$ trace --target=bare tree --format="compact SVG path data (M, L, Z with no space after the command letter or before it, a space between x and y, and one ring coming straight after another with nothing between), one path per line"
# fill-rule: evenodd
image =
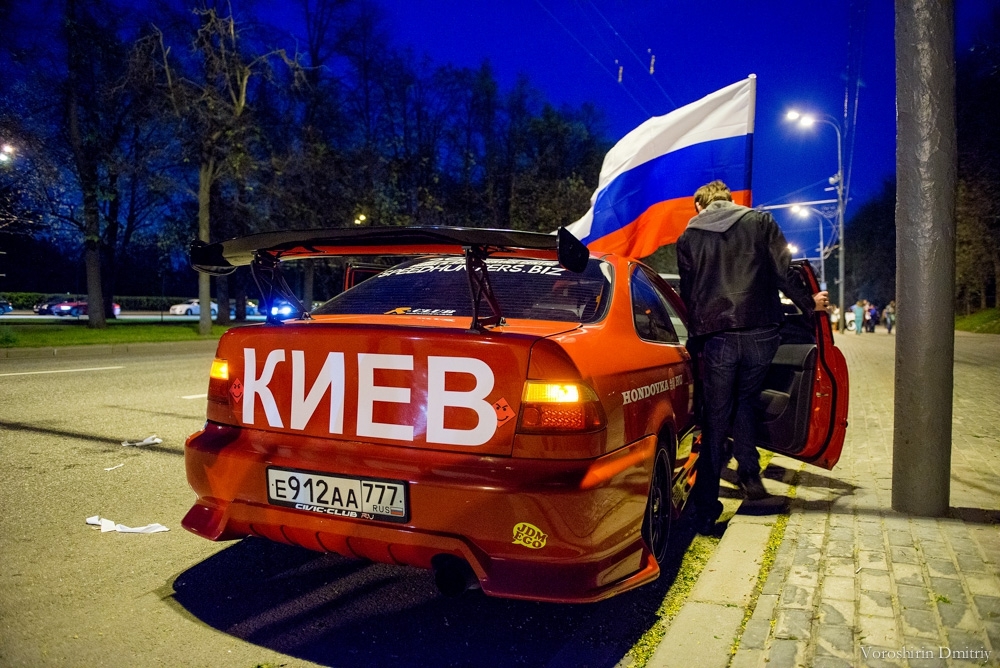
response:
M191 42L198 66L180 67L173 63L163 33L157 30L164 89L178 124L178 130L184 138L185 151L198 166L197 190L195 194L198 204L198 240L210 242L212 225L211 206L213 187L223 176L236 174L254 160L248 146L253 134L253 120L249 112L251 83L254 78L268 78L272 59L278 58L293 66L295 62L287 57L284 50L275 50L259 54L248 53L233 16L220 16L214 7L194 11L199 23ZM200 334L211 332L211 285L208 275L199 274ZM220 314L228 320L228 304L220 304Z

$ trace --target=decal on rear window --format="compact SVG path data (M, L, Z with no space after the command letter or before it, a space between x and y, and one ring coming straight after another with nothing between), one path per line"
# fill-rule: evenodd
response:
M415 309L410 307L399 307L386 312L385 315L423 315L446 316L454 315L456 311L455 309L423 309L419 308Z
M612 272L608 263L592 258L583 273L568 272L555 261L520 258L488 258L486 263L492 289L505 318L513 318L588 323L600 320L606 311L610 296ZM472 317L469 282L464 257L448 256L417 259L393 267L346 291L312 311L312 315L359 314ZM481 307L480 316L490 316L491 310L485 302Z

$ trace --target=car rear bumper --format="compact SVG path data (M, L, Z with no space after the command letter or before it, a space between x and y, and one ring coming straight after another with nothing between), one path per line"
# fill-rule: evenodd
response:
M434 556L448 554L467 560L487 595L559 602L598 601L655 579L660 571L640 535L656 438L643 439L593 460L532 460L459 454L272 433L210 423L186 443L187 478L199 497L182 522L185 528L210 540L227 540L253 535L314 550L384 562L430 568ZM409 520L405 523L337 517L268 503L266 473L268 465L332 474L407 481L409 489ZM528 523L545 534L543 546L534 549L515 540L518 526Z

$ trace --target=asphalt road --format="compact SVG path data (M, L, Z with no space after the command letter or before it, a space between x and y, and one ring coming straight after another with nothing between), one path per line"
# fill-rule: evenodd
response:
M215 544L182 530L179 522L195 498L184 479L183 440L202 425L211 354L203 352L78 358L0 359L0 666L175 666L250 667L265 663L284 666L614 666L650 625L692 537L687 527L676 528L670 568L658 582L599 604L569 606L491 599L475 591L451 600L438 595L429 572L346 559L253 539ZM101 532L84 523L93 514L133 527L154 523L166 525L170 532L145 535ZM154 435L164 439L161 445L124 448L120 442Z

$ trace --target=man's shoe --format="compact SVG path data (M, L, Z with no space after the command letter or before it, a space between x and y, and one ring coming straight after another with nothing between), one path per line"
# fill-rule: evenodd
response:
M744 493L747 500L761 500L770 496L763 484L762 479L758 476L744 478L740 479L739 484Z
M726 527L726 523L719 523L716 518L695 518L695 529L698 534L706 536L713 536L717 537L722 535Z

